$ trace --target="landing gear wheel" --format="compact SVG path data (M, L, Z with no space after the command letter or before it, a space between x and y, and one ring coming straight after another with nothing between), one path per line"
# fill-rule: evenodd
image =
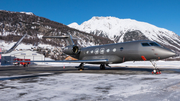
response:
M82 68L77 69L80 71L81 71L85 70Z
M151 60L150 62L151 62L154 68L154 71L153 69L152 74L161 74L161 71L157 68L156 61Z
M84 69L84 63L81 63L78 68L79 71L83 71Z
M152 72L152 74L161 74L161 71L158 69L154 69Z
M100 70L105 70L105 64L101 64L100 66Z

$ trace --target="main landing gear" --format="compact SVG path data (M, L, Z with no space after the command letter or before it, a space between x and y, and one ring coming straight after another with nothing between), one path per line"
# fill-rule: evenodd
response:
M100 66L100 70L105 70L105 64L101 64Z
M83 71L84 69L84 63L81 63L78 67L79 72L80 71Z
M78 67L79 72L80 71L83 71L84 69L84 63L81 63ZM100 66L100 70L105 70L106 69L105 64L101 64ZM110 67L107 63L106 66L109 66Z
M156 61L150 61L154 67L154 71L153 69L152 74L161 74L161 71L157 68Z

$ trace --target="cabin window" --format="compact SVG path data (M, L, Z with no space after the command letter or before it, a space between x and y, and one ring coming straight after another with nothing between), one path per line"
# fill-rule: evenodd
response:
M110 49L107 49L106 52L110 52Z
M26 53L21 53L21 55L26 55Z
M144 46L150 46L150 44L148 43L141 43L143 47Z
M95 50L95 54L98 54L99 52L99 48L96 48Z
M160 45L154 42L151 42L150 45L153 46L160 46Z
M100 50L100 54L104 54L104 50L106 49L102 48Z
M93 50L91 50L91 55L93 52Z
M115 49L114 47L113 52L116 52L116 48Z

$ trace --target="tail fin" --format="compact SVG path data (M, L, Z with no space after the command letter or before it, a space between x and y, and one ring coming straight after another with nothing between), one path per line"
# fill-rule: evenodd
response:
M75 38L73 38L69 32L68 35L64 36L43 36L43 38L54 38L63 39L67 39L66 42L68 45L63 51L64 53L70 55L75 58L78 58L79 56L80 51L79 47L74 44L73 39L77 39Z
M69 34L65 36L44 36L41 38L54 38L63 39L67 39L66 42L68 45L74 45L74 43L72 39L75 39L73 38L72 38L71 34Z
M25 34L18 42L13 45L10 49L5 52L0 52L0 54L6 54L12 52L21 42L27 34Z

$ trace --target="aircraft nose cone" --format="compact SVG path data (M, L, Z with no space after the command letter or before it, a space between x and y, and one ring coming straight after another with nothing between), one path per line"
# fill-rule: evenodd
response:
M176 53L175 53L171 51L170 51L166 53L170 56L176 56Z
M165 50L161 52L167 57L172 57L178 55L176 53L169 50Z

